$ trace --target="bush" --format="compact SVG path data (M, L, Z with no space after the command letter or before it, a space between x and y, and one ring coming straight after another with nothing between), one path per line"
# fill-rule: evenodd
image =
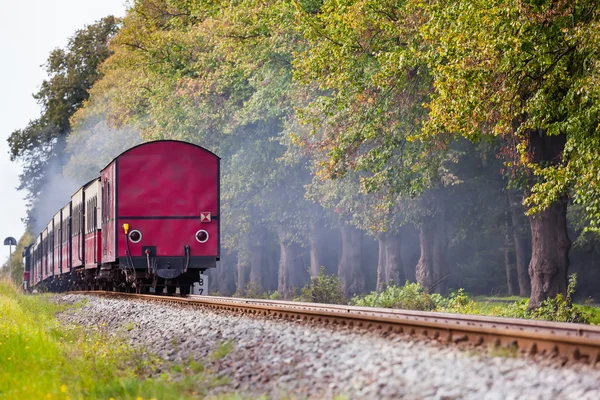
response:
M466 314L474 314L478 313L477 305L465 291L461 288L456 291L451 292L448 297L444 297L438 294L432 294L431 297L436 305L436 311L442 312Z
M324 267L321 267L318 277L312 277L310 281L301 291L300 296L293 300L297 301L332 304L347 304L348 302L339 279L336 275L326 275Z
M246 285L242 291L239 291L234 294L234 297L246 298L251 299L261 299L278 300L281 298L280 294L276 291L271 292L267 291L263 291L263 289L254 283L251 282Z
M540 307L532 310L528 310L529 300L525 299L501 308L497 308L494 313L499 316L518 318L534 319L558 322L587 323L591 321L593 314L589 307L575 305L572 303L577 281L575 273L570 276L566 297L559 293L556 297L547 299L541 303Z
M411 283L407 281L404 286L398 286L391 281L381 292L375 292L362 296L355 296L351 301L351 305L370 307L393 308L429 311L436 309L436 305L430 296L420 284L416 283Z

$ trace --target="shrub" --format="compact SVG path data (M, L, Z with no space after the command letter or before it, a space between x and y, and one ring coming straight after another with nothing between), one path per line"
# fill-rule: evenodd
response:
M404 286L398 286L391 281L381 292L375 292L362 296L355 296L351 301L351 305L371 307L410 309L415 310L430 311L435 309L436 305L430 296L420 284L416 283L411 283L407 281Z
M476 303L471 298L461 287L459 290L451 292L448 297L444 297L438 294L432 294L431 297L436 305L436 311L453 313L468 314L475 314L478 312Z
M528 310L529 300L526 299L516 302L505 307L495 309L495 314L500 316L518 318L525 318L560 322L589 323L592 318L592 313L588 307L575 305L572 303L576 284L577 283L576 274L572 274L569 278L569 282L566 297L559 293L556 297L545 299L537 309Z
M347 304L348 302L339 279L336 275L326 275L324 267L321 267L318 277L312 277L310 281L301 291L300 296L293 300L299 301L332 304Z
M273 292L265 291L259 286L251 282L246 285L242 291L239 291L234 294L234 297L238 297L252 299L263 299L278 300L281 298L280 294L276 291Z

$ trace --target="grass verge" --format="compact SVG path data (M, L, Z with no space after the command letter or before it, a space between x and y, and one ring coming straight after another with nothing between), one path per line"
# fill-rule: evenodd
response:
M201 397L209 388L224 383L212 377L200 365L192 360L176 368L166 369L162 361L131 347L110 332L93 332L80 327L66 327L60 324L55 315L66 308L51 301L50 295L23 295L17 287L7 281L0 281L0 398L15 399L157 399L187 399ZM157 374L158 367L169 372Z

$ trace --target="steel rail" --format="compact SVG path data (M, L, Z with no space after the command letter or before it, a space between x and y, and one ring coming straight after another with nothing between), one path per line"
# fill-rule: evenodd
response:
M235 311L273 318L366 328L383 332L394 332L438 340L447 343L471 343L478 346L482 345L511 347L529 354L544 354L569 358L594 365L600 362L600 327L580 324L469 315L379 308L269 300L190 295L186 297L147 295L116 292L92 291L67 293L135 298L170 303L176 303L230 311Z

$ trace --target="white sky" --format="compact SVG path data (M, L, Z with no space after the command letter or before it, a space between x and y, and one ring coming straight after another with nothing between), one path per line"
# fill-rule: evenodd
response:
M18 185L19 166L9 160L7 139L14 130L24 128L30 120L37 118L40 114L40 108L31 95L36 92L46 76L42 67L51 51L57 47L65 47L68 39L75 31L108 15L124 16L127 0L0 0L0 239L0 262L4 262L9 253L8 246L2 246L5 237L12 236L18 240L24 231L24 226L21 220L25 215L24 193L15 189Z

